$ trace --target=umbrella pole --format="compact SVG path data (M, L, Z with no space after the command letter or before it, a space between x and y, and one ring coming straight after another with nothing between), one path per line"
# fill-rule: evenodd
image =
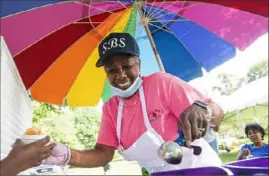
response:
M141 18L141 22L143 25L147 34L149 40L153 50L157 63L161 72L165 72L164 66L163 65L159 54L157 50L157 48L154 41L149 28L147 22L148 24L148 21L143 14L142 9L142 4L140 3L136 3L139 14Z

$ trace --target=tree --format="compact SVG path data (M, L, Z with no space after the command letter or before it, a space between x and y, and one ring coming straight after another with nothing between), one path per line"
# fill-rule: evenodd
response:
M36 126L41 128L43 133L51 137L52 141L59 143L63 143L72 148L79 149L84 149L84 147L79 141L76 136L77 130L74 125L73 113L67 112L63 114L52 114L46 117L47 118L40 119L38 123L34 123L35 125Z
M245 83L245 79L243 78L238 78L232 74L228 73L222 73L218 74L218 80L219 78L220 85L213 86L212 89L215 90L219 91L221 95L225 95L227 96L231 94L237 90Z
M262 61L252 66L249 70L247 74L247 80L248 78L247 82L249 83L260 78L268 75L268 60L262 60Z
M34 110L33 111L33 122L36 123L40 121L40 120L45 118L49 116L49 115L58 114L62 114L63 112L61 108L54 105L49 104L45 103L41 103L34 101L32 101L32 105Z
M43 133L51 137L52 141L59 143L63 143L72 148L81 150L93 148L96 142L97 136L98 135L101 118L101 114L95 107L89 108L71 108L65 107L64 111L62 107L53 106L55 105L50 105L43 103L33 102L34 106L34 117L33 126L41 128ZM114 157L115 160L122 159L116 150Z
M52 105L44 104L37 104L37 109L34 110L34 119L38 119L34 121L34 126L40 127L44 133L50 136L53 141L63 143L71 147L78 149L87 149L92 148L95 144L99 129L99 126L101 118L101 114L94 108L79 108L65 111L57 109L57 107Z
M84 108L80 109L75 109L73 113L74 113L74 125L77 131L76 132L76 136L79 141L85 148L86 149L93 148L96 143L97 136L99 131L99 127L101 119L101 113L99 112L94 108Z

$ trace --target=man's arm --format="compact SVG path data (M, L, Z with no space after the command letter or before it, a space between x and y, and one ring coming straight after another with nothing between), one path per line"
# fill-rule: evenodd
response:
M90 168L95 167L99 167L104 166L110 162L113 158L115 150L114 147L106 146L107 145L96 144L95 148L91 150L86 150L82 151L76 150L71 150L71 159L69 163L70 165L80 167L88 167Z
M106 110L107 104L104 104L103 109L103 113L99 133L96 146L92 149L88 150L81 150L69 149L66 145L62 144L57 144L51 156L45 160L43 164L64 165L68 164L73 166L80 167L88 167L88 168L105 166L107 164L113 159L114 153L117 148L119 143L117 138L115 129L112 122L112 118L109 114L113 113L106 113L107 109Z
M213 128L215 132L216 130L218 131L219 126L224 117L224 112L223 110L219 105L212 101L208 101L210 102L208 103L211 107L212 109L213 117L214 117L210 123L215 127Z
M207 118L206 120L207 113L206 109L194 103L196 101L201 101L209 104L212 110L212 114L215 118L212 118L210 122L212 126L219 126L221 121L224 117L224 113L221 107L210 99L210 98L204 95L193 87L184 81L178 78L168 74L161 74L161 80L166 84L161 84L165 86L165 94L170 110L174 115L178 117L179 121L178 120L179 129L183 130L186 143L189 147L191 141L199 138L204 136L207 131L200 131L207 126Z
M18 166L17 160L14 158L6 157L5 159L1 160L0 164L1 168L1 176L14 176L21 172L22 171L19 167L15 167L13 166Z
M236 160L242 160L244 155L243 156L243 151L240 150L237 155L236 158Z
M81 151L77 150L71 150L71 159L69 163L69 164L73 166L84 167L99 167L104 166L109 163L113 159L114 153L117 148L118 144L119 143L116 135L116 131L113 125L112 115L114 114L111 110L110 104L114 104L117 102L112 102L112 103L109 101L116 101L114 100L110 100L104 104L103 107L103 111L102 118L99 130L98 138L97 139L97 143L94 149Z

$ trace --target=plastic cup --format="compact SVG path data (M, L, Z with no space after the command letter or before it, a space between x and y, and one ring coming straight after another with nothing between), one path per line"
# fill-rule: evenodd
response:
M22 135L20 139L21 139L24 144L29 144L37 141L46 137L46 135Z

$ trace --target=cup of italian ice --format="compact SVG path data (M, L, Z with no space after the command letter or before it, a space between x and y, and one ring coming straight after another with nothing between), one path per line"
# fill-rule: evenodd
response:
M43 135L40 128L31 127L33 128L28 128L21 137L22 142L26 144L29 144L41 139L46 137L46 136L44 133Z

